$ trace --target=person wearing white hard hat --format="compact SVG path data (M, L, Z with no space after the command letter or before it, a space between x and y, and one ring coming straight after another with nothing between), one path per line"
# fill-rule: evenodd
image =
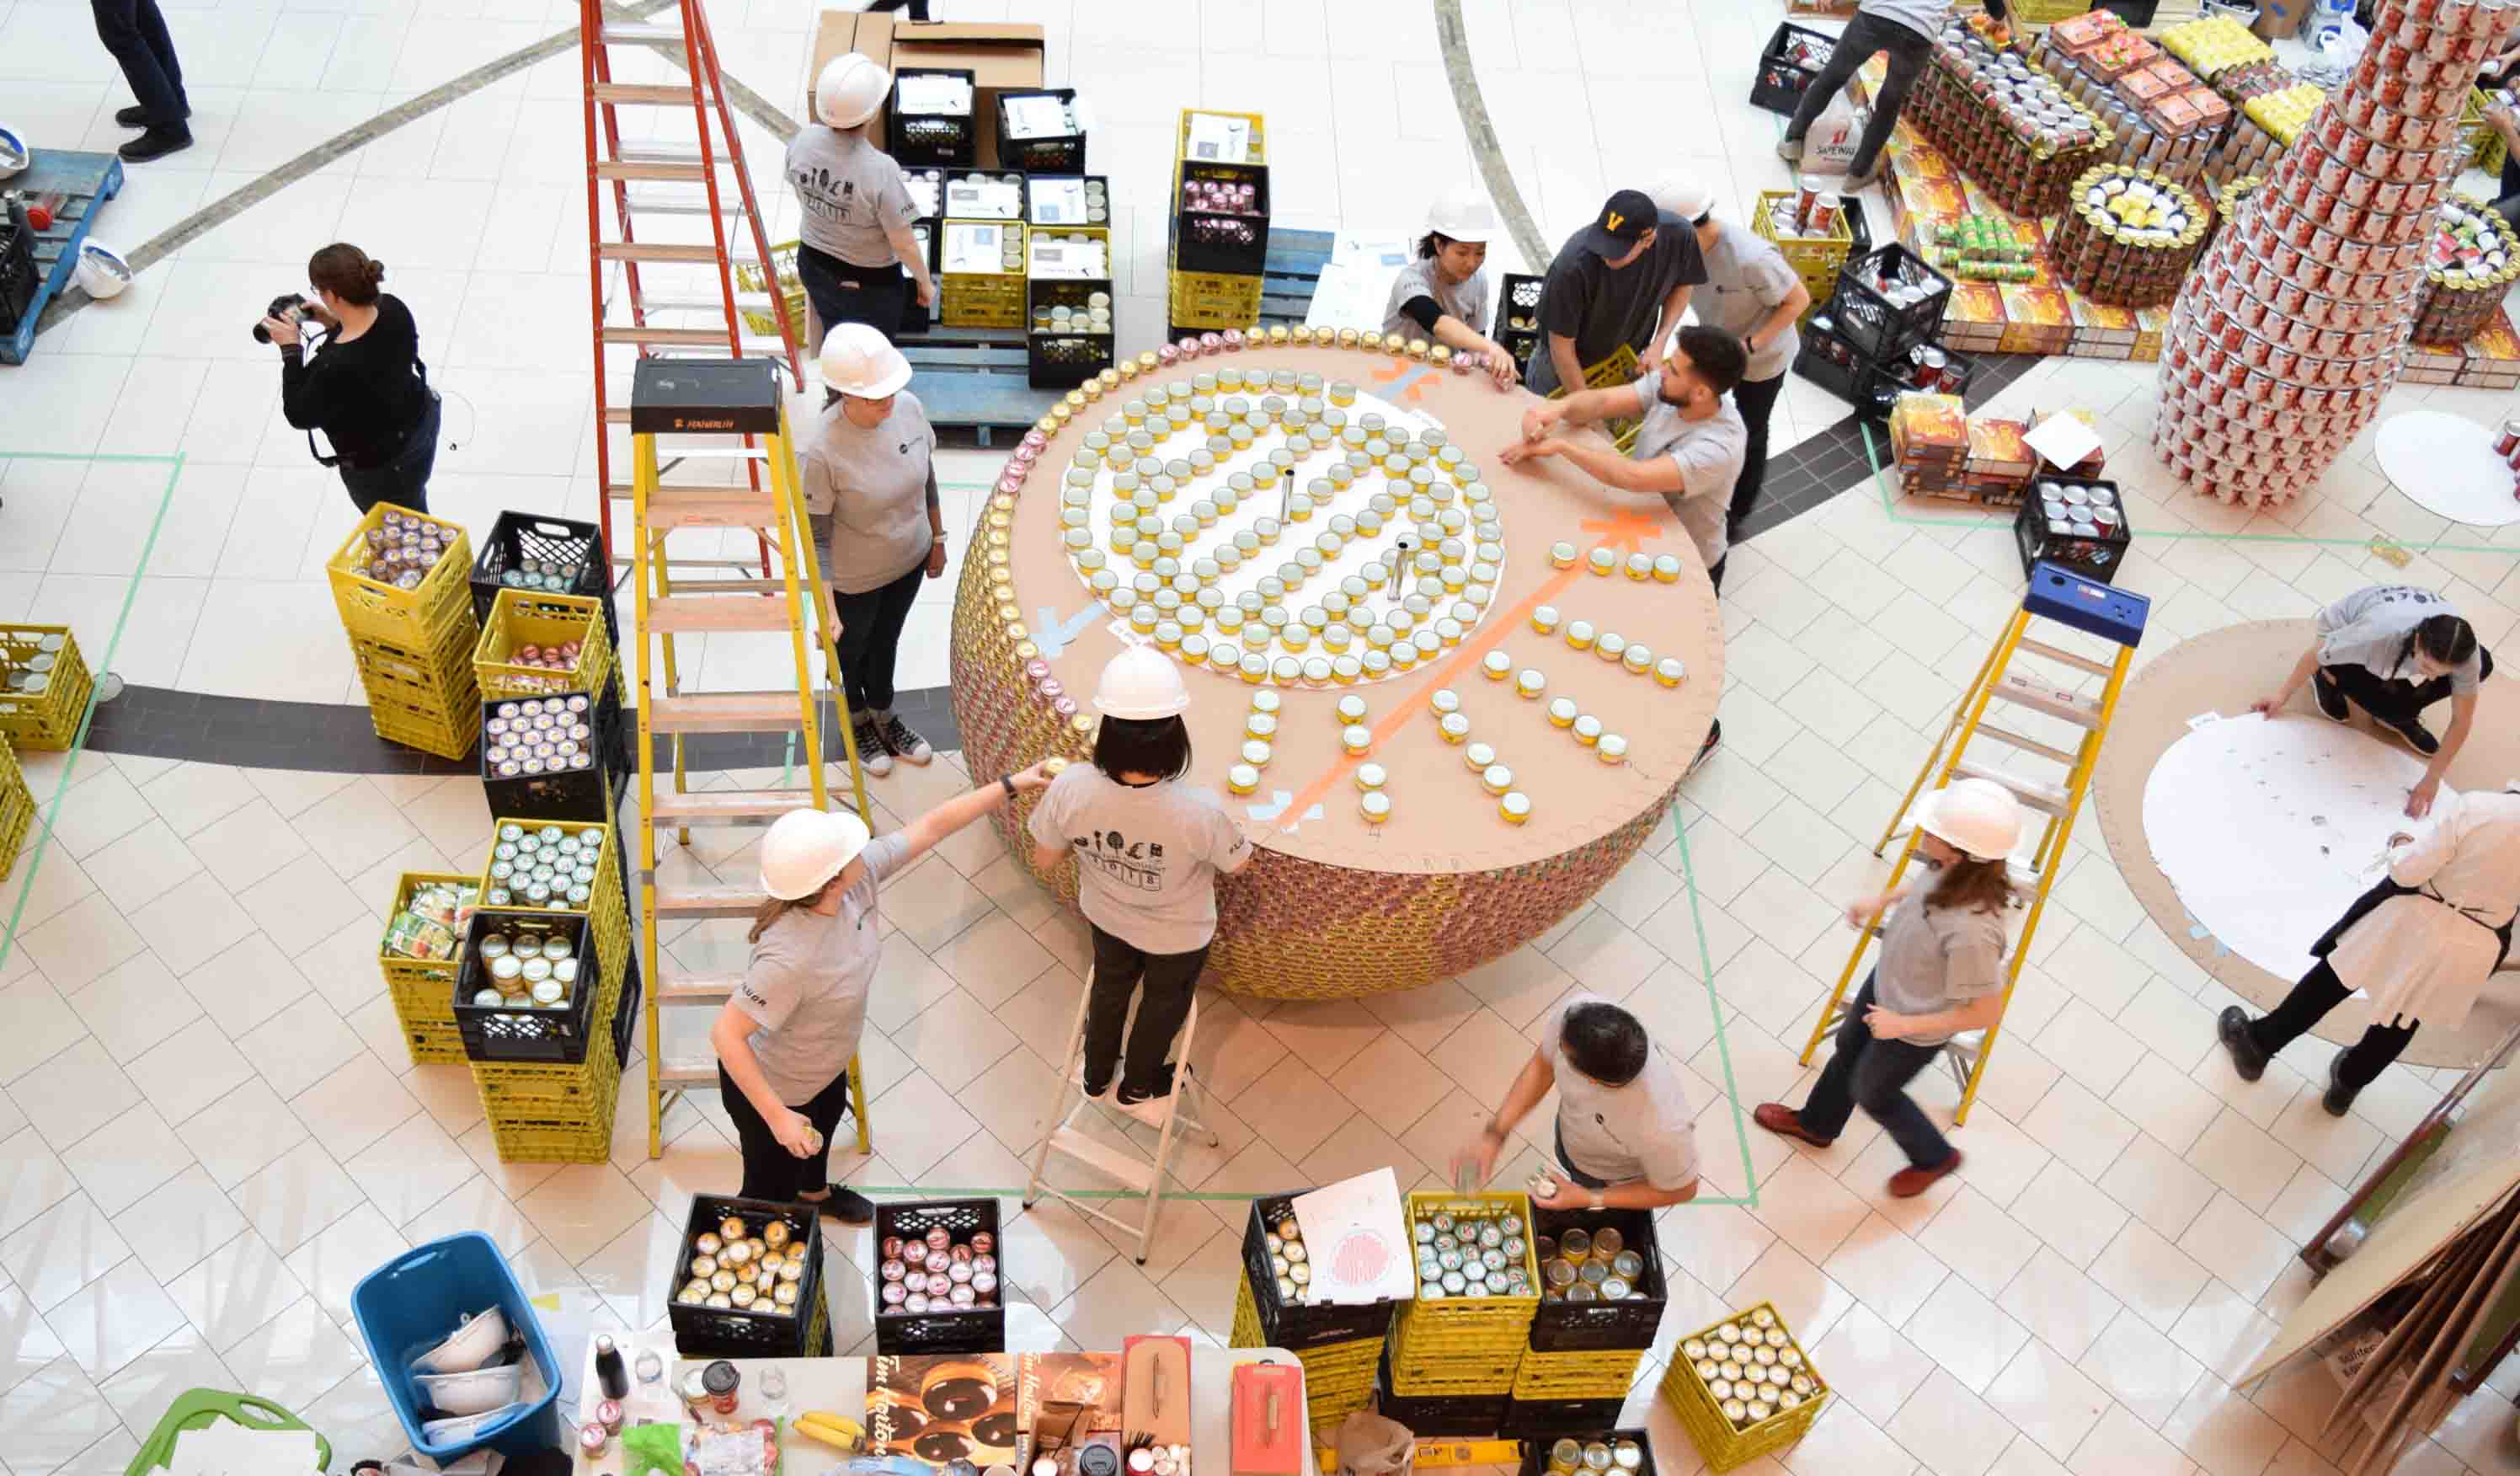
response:
M1761 1104L1752 1115L1762 1129L1822 1148L1833 1142L1858 1105L1882 1126L1910 1162L1887 1182L1892 1197L1913 1197L1961 1165L1962 1156L1904 1090L1954 1036L1995 1026L2005 1006L2005 910L2012 897L2005 861L2021 838L2021 810L2013 796L1992 780L1960 779L1927 797L1916 811L1917 848L1934 880L1922 897L1903 902L1912 889L1902 889L1851 904L1845 913L1852 927L1868 928L1885 909L1877 966L1846 1009L1833 1055L1799 1111L1779 1103Z
M1175 1070L1165 1060L1188 1011L1217 927L1216 877L1239 871L1252 856L1251 844L1214 792L1181 782L1192 763L1191 740L1182 715L1192 701L1177 664L1152 646L1129 645L1104 666L1093 702L1102 715L1091 765L1071 765L1053 781L1029 819L1035 870L1051 875L1074 855L1080 903L1093 932L1094 961L1086 1023L1082 1084L1089 1097L1102 1097L1119 1067L1118 1105L1133 1115L1160 1125L1173 1089ZM1122 1027L1139 987L1145 990L1122 1060Z
M738 1134L742 1164L741 1198L810 1205L847 1224L871 1221L873 1207L863 1196L829 1181L828 1144L848 1104L848 1064L858 1052L871 986L882 951L877 915L878 884L904 870L943 840L1022 795L1046 788L1049 778L1038 764L937 806L896 832L876 838L858 815L845 810L793 809L776 820L760 843L759 883L769 899L759 906L747 938L752 949L746 969L711 1027L723 1103Z
M1732 396L1748 435L1744 458L1727 509L1728 532L1735 541L1762 489L1773 411L1799 346L1797 320L1812 305L1809 290L1776 246L1752 233L1715 218L1713 193L1695 179L1669 176L1649 191L1659 208L1692 225L1708 279L1691 300L1701 323L1740 339L1749 362Z
M1511 387L1518 375L1512 357L1477 326L1491 321L1491 288L1482 270L1488 242L1496 232L1496 214L1483 194L1466 185L1445 195L1434 203L1414 258L1400 270L1387 300L1383 333L1439 343L1459 351L1485 354L1487 369L1500 389Z
M826 335L841 322L866 322L889 338L899 333L913 290L921 305L933 305L938 292L925 257L912 234L914 208L900 165L867 140L864 126L879 113L891 88L891 72L868 57L854 52L833 59L820 72L814 93L817 121L802 125L788 144L784 170L801 205L802 219L796 270Z
M849 321L832 327L819 355L826 403L799 456L800 482L839 623L838 657L858 756L871 774L888 775L896 759L923 766L933 759L933 748L894 711L897 659L903 628L922 585L943 576L948 544L933 459L936 436L919 398L906 389L913 373L907 359L874 326Z

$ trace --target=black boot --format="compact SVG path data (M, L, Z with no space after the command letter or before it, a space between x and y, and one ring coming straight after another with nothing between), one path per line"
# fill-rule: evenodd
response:
M2341 1084L2340 1071L2349 1051L2341 1048L2331 1060L2328 1076L2328 1084L2321 1099L2322 1108L2331 1116L2341 1118L2348 1115L2360 1089Z
M149 115L146 109L136 104L118 109L112 117L117 126L128 128L146 128L149 124Z
M187 125L177 123L169 125L151 125L138 137L122 144L117 151L120 158L129 162L146 162L190 148L195 141Z
M2218 1038L2230 1056L2235 1070L2244 1081L2255 1082L2261 1078L2270 1057L2255 1041L2249 1029L2251 1023L2247 1012L2238 1005L2226 1007L2218 1016Z

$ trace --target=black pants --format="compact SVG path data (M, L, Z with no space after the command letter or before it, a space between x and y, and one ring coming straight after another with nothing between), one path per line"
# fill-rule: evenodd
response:
M1749 516L1763 488L1765 465L1769 454L1770 423L1786 377L1781 373L1764 381L1742 381L1733 391L1732 398L1747 431L1745 456L1729 508L1728 519L1737 525Z
M2271 1057L2309 1030L2353 992L2322 958L2298 982L2275 1010L2251 1022L2248 1028L2252 1040ZM2370 1083L2398 1057L2419 1027L2420 1021L2396 1017L2388 1024L2373 1023L2336 1065L2336 1080L2345 1086L2357 1090Z
M845 1069L808 1101L791 1107L805 1116L824 1136L823 1150L801 1159L782 1145L761 1116L721 1065L720 1086L725 1108L738 1132L742 1173L740 1197L782 1203L794 1202L805 1192L823 1190L829 1183L829 1149L849 1105L849 1078Z
M1874 52L1887 53L1887 74L1872 103L1869 119L1861 138L1849 174L1862 175L1871 168L1897 121L1901 109L1931 55L1930 39L1895 22L1859 12L1849 23L1821 73L1808 85L1785 131L1788 139L1802 140L1828 104Z
M190 109L173 44L157 0L91 0L93 19L101 42L117 63L137 102L145 111L150 126L179 126L189 117Z
M2419 683L2404 678L2381 678L2361 665L2321 666L2318 675L2340 689L2349 700L2384 724L2401 727L2416 722L2423 710L2452 695L2452 677L2442 674ZM2483 676L2490 676L2495 669L2490 652L2480 652L2480 669Z
M1085 1074L1088 1089L1105 1086L1122 1055L1122 1031L1132 994L1143 985L1144 992L1133 1028L1129 1030L1121 1080L1123 1089L1144 1090L1159 1083L1172 1043L1188 1014L1209 948L1171 954L1149 954L1098 927L1093 927L1094 971L1085 1026Z
M864 9L867 14L890 12L907 8L911 20L919 22L929 21L928 0L874 0Z
M875 589L855 594L834 592L834 605L842 626L837 645L847 700L852 715L891 710L895 696L895 670L901 636L913 604L927 577L924 561L901 577Z
M431 474L442 422L442 400L431 391L424 416L402 448L389 460L374 467L354 467L345 462L336 468L358 510L364 514L380 503L390 503L415 512L427 513L426 487Z
M904 313L912 299L913 285L897 263L874 268L853 265L809 246L800 246L797 253L797 270L825 336L836 323L854 321L872 325L891 341L901 335Z
M1915 1168L1932 1169L1948 1161L1953 1150L1947 1139L1903 1088L1942 1051L1942 1045L1875 1038L1866 1021L1867 1012L1875 1001L1874 980L1869 976L1852 1002L1836 1036L1834 1052L1798 1115L1803 1126L1822 1140L1837 1136L1858 1105L1882 1126Z

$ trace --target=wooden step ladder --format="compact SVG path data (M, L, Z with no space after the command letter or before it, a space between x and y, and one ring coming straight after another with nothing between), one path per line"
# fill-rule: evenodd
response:
M1051 1108L1058 1118L1038 1148L1022 1201L1027 1210L1045 1193L1082 1213L1133 1236L1138 1242L1135 1262L1142 1267L1148 1259L1177 1128L1203 1133L1208 1147L1220 1146L1220 1135L1195 1116L1206 1092L1189 1062L1199 1011L1194 994L1177 1041L1174 1090L1165 1103L1151 1156L1095 1136L1077 1124L1105 1105L1084 1095L1080 1080L1085 1023L1092 992L1092 970L1080 997ZM1122 1185L1125 1190L1143 1199L1144 1210L1137 1223L1084 1202L1076 1193L1047 1183L1048 1162L1054 1154L1080 1164ZM1118 1107L1114 1099L1107 1108L1125 1121L1147 1121ZM1110 1089L1116 1099L1116 1082Z
M644 952L653 981L645 1005L651 1158L660 1155L663 1113L681 1089L718 1084L716 1062L665 1063L660 1012L675 1007L722 1007L738 981L734 976L687 974L672 966L659 945L659 923L750 917L766 898L750 884L693 886L658 882L658 835L667 829L687 848L693 826L764 825L793 808L829 808L821 743L821 699L812 676L812 652L823 653L847 752L856 811L870 815L862 772L839 687L832 605L804 512L775 360L646 358L636 366L630 410L634 467L633 630L638 649L639 873ZM794 732L804 780L798 789L693 791L689 788L686 739L695 733ZM795 671L791 689L755 692L683 692L676 647L678 634L786 636ZM771 552L777 576L767 579L678 580L671 573L665 543L675 531L751 530ZM729 437L744 442L742 454L766 473L767 487L664 484L659 435ZM860 1153L872 1151L863 1072L854 1058L848 1065ZM655 744L661 736L671 745L671 788L659 792Z
M2038 926L2148 617L2149 600L2043 562L2033 567L2029 591L1986 658L1872 851L1881 856L1931 776L1936 790L1958 778L1987 779L2008 790L2023 807L2047 817L2030 864L2007 867L2016 891L2030 894L2025 922L2008 954L2003 999L2007 1005ZM1958 1035L1943 1048L1961 1093L1954 1126L1965 1123L2002 1023L2002 1016L1982 1033ZM1863 930L1799 1059L1806 1065L1844 1017L1845 1004L1866 953L1883 930L1877 916ZM2049 783L1969 756L1970 740L1979 737L2066 769L2063 784ZM1986 719L1991 704L2004 703L2008 724L2012 709L2052 718L2082 730L2069 750ZM2035 619L2105 639L2118 647L2114 661L2103 663L2028 635ZM2086 676L2105 678L2098 697L2010 668L2017 656L2031 656ZM1894 890L1916 853L1919 835L1912 827L1884 890Z

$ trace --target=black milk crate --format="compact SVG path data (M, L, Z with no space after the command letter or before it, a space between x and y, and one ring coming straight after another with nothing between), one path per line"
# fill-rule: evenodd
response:
M894 72L894 84L885 102L885 135L888 153L904 164L970 165L976 161L976 127L973 114L922 114L906 112L900 106L900 83L907 79L934 76L958 76L972 87L973 108L977 107L976 72L967 69L902 68Z
M1510 1400L1508 1394L1453 1396L1401 1396L1392 1392L1389 1354L1387 1348L1376 1370L1375 1395L1380 1414L1407 1427L1416 1437L1452 1436L1492 1436L1502 1429Z
M1242 1247L1245 1273L1266 1345L1299 1353L1327 1345L1385 1337L1397 1303L1321 1305L1284 1303L1279 1292L1266 1241L1279 1222L1291 1216L1295 1193L1255 1198L1248 1216Z
M1754 106L1781 115L1792 115L1822 63L1798 63L1786 55L1797 39L1822 48L1833 49L1837 39L1825 32L1788 23L1780 23L1762 52L1749 100Z
M1073 88L1009 89L998 94L998 153L1002 165L1028 173L1082 174L1086 159L1086 135L1081 122L1075 134L1014 138L1009 130L1010 100L1032 97L1055 97L1072 105L1077 94Z
M1865 373L1858 379L1857 412L1868 419L1885 423L1900 394L1917 391L1918 367L1911 354L1878 365L1868 360ZM1953 350L1943 349L1945 361L1937 379L1926 392L1963 396L1979 370L1976 361Z
M1556 1437L1604 1434L1617 1421L1626 1402L1624 1397L1600 1399L1533 1400L1509 1399L1500 1433L1511 1436ZM1533 1472L1535 1455L1526 1453L1524 1472ZM1651 1471L1650 1463L1641 1466L1640 1471ZM1637 1431L1633 1437L1642 1440L1642 1431Z
M503 587L529 587L503 584L502 577L512 570L539 570L546 566L576 566L576 576L556 588L539 583L529 586L547 592L601 599L608 637L616 651L621 649L616 612L610 599L611 571L601 528L594 524L505 510L481 543L470 578L475 622L487 624L495 598Z
M1027 174L1024 218L1028 227L1052 229L1106 228L1110 226L1110 192L1107 176L1071 172L1064 173L1043 173ZM1053 185L1063 185L1070 182L1102 186L1103 214L1102 219L1058 220L1044 220L1039 213L1041 198Z
M1561 1430L1551 1432L1589 1441L1595 1439L1610 1442L1624 1440L1636 1442L1643 1453L1638 1469L1643 1474L1657 1471L1652 1442L1644 1428L1614 1428L1618 1402L1608 1402L1614 1405L1610 1418L1580 1429ZM1526 1442L1516 1476L1539 1476L1546 1470L1549 1442Z
M15 332L39 289L40 276L34 262L33 248L35 234L22 205L12 200L5 214L0 214L0 332Z
M821 1315L825 1256L815 1211L811 1207L702 1194L694 1197L668 1293L669 1317L678 1351L687 1359L705 1356L770 1358L814 1356L814 1324L826 1321ZM689 1281L696 1237L704 1232L717 1234L722 1221L731 1216L742 1218L754 1236L773 1219L788 1225L790 1245L804 1244L806 1258L793 1315L781 1315L738 1309L716 1309L680 1302L678 1293Z
M1111 331L1092 332L1080 325L1072 329L1045 328L1037 321L1038 315L1058 306L1084 313L1094 293L1102 293L1109 301L1113 284L1107 279L1028 279L1027 379L1030 386L1037 389L1071 389L1094 377L1114 362L1115 337Z
M1526 365L1543 341L1543 332L1539 325L1539 311L1545 289L1545 277L1508 273L1503 276L1492 332L1495 341L1520 363ZM1511 320L1516 317L1528 318L1531 327L1516 327Z
M1859 256L1869 254L1873 247L1873 240L1862 201L1852 195L1841 193L1839 197L1841 214L1847 225L1851 240L1850 256Z
M1927 264L1904 244L1894 241L1870 253L1851 256L1840 270L1837 289L1828 307L1841 335L1869 357L1884 360L1938 338L1954 286L1951 278ZM1919 276L1932 290L1913 302L1895 303L1868 283L1870 275Z
M924 1237L931 1228L944 1227L960 1242L982 1230L995 1237L999 1268L999 1305L989 1308L950 1308L914 1314L885 1307L881 1300L879 1271L871 1272L878 1354L882 1355L961 1354L1006 1352L1005 1300L1010 1288L1007 1245L1000 1229L998 1203L993 1197L906 1203L878 1203L873 1241L878 1248L888 1237Z
M1651 1348L1668 1301L1668 1284L1650 1213L1642 1210L1557 1211L1534 1209L1532 1220L1533 1232L1555 1237L1571 1227L1593 1232L1605 1227L1617 1229L1627 1249L1642 1258L1643 1269L1635 1289L1643 1293L1642 1299L1582 1303L1542 1301L1530 1328L1528 1347L1539 1353L1615 1351Z
M1173 268L1184 272L1249 275L1267 271L1270 204L1269 173L1267 165L1184 161L1177 167L1172 210L1171 243ZM1194 179L1254 186L1256 213L1248 215L1212 212L1188 208L1184 197L1185 186Z
M1010 167L984 168L958 168L946 170L944 186L945 218L959 220L1021 221L1026 216L1026 201L1019 172ZM992 214L966 208L977 204L977 197L967 192L960 200L956 196L956 186L974 181L985 183L1003 182L1012 178L1013 198L1010 214Z
M488 757L492 740L487 726L499 708L519 706L526 699L496 699L482 704L481 776L491 814L507 818L612 824L633 763L633 725L625 716L618 667L608 675L606 694L589 708L591 764L584 768L535 774L501 774ZM554 694L562 700L583 693Z
M486 1063L580 1064L585 1061L594 1031L596 1000L607 989L588 915L549 911L482 908L471 915L459 953L459 969L452 994L452 1009L469 1059ZM492 923L522 924L569 941L578 972L566 1004L550 1008L529 1005L476 1005L472 1002L477 992L492 986L489 971L479 954L480 941Z
M1846 339L1814 323L1806 326L1801 333L1801 345L1791 367L1793 372L1852 404L1858 402L1865 375L1875 370L1874 360L1857 350Z
M2046 561L2103 583L2112 583L2132 542L2132 531L2117 484L2106 480L2064 476L2034 476L2026 488L2014 523L2015 540L2027 577L2035 564ZM2094 536L2053 530L2046 514L2044 488L2052 486L2088 492L2094 488L2106 488L2119 519L2115 526Z

